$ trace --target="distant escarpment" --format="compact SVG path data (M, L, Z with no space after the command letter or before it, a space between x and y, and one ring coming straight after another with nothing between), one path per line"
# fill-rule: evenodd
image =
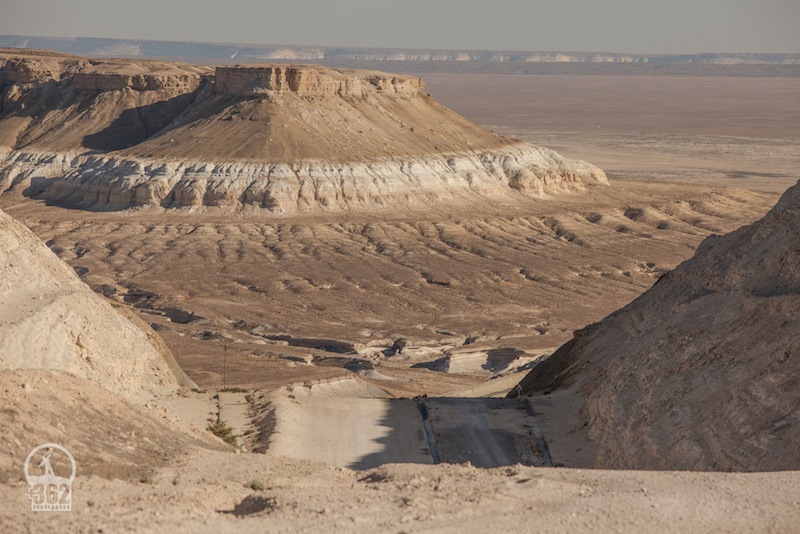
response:
M648 292L598 323L576 333L573 339L532 370L521 384L524 394L555 395L565 407L575 405L578 412L569 417L564 408L553 425L568 433L587 433L597 450L597 468L753 471L800 469L800 274L800 183L789 189L765 218L722 237L714 236L704 240L694 257L663 276Z
M0 47L26 47L30 49L51 50L100 58L115 57L139 58L192 57L220 63L235 57L239 62L271 61L313 61L340 64L344 62L360 63L391 62L414 62L435 64L440 69L448 64L459 63L515 65L537 63L591 63L672 65L677 64L719 64L800 65L800 53L709 53L673 55L590 52L417 49L302 46L291 45L230 44L131 39L79 37L72 39L35 36L0 35Z
M209 68L161 62L111 60L97 61L55 54L0 52L0 158L0 191L16 191L62 204L93 209L124 209L137 206L184 207L207 206L265 210L280 213L319 209L352 209L467 199L471 196L521 195L541 197L554 193L583 190L585 182L608 183L602 170L586 163L568 160L549 150L499 136L477 126L425 95L422 79L379 72L292 65L264 65Z

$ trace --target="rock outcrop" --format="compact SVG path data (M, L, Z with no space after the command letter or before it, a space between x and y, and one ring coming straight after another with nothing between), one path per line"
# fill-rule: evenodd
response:
M312 210L350 209L400 205L429 204L441 201L460 201L474 194L495 198L519 193L536 197L551 193L583 190L585 179L606 183L602 171L591 165L563 158L551 150L528 146L512 147L493 151L374 160L370 162L336 163L308 160L292 164L244 162L216 163L102 156L42 155L16 152L8 156L0 172L0 188L8 189L25 183L29 191L55 203L90 209L115 210L145 206L172 208L199 207L262 208L279 215Z
M576 398L581 413L574 420L583 422L597 450L597 467L635 469L685 469L750 471L799 469L800 461L800 323L797 319L800 301L800 184L789 189L765 218L722 237L710 237L703 242L695 256L667 274L637 300L598 323L575 333L575 338L533 369L521 384L527 394L562 392L566 398ZM567 425L571 418L562 416L554 425ZM564 431L582 432L581 426Z
M137 319L117 310L83 283L74 272L48 249L33 233L4 213L0 211L0 369L40 369L64 371L92 381L98 385L133 400L142 400L149 395L192 383L180 370L168 349L151 330Z
M411 76L398 76L378 74L367 74L356 70L324 69L310 66L251 66L217 67L215 74L215 90L219 92L240 96L258 96L273 92L282 93L291 92L303 96L348 96L361 97L370 92L379 92L397 95L402 94L412 96L418 95L424 87L422 79Z
M76 56L54 53L48 53L32 50L23 52L18 50L8 49L0 49L0 83L37 84L60 80L67 73L77 71L84 60Z
M345 210L433 203L442 200L468 200L471 195L494 197L521 195L538 198L557 193L583 190L584 182L608 183L603 172L590 164L565 159L554 152L488 132L441 105L423 92L424 84L418 77L303 65L267 65L218 67L213 75L202 67L158 62L90 61L56 55L52 58L40 55L18 57L7 54L0 72L8 71L0 116L0 192L12 190L68 206L117 210L140 206L252 208L282 214L316 209Z

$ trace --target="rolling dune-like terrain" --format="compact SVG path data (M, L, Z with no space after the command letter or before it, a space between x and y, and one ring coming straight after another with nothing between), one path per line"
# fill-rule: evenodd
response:
M591 188L590 194L534 205L486 206L470 214L441 210L437 213L396 213L377 221L367 215L283 220L212 218L141 214L97 214L52 208L43 213L36 204L10 210L33 228L61 258L69 262L90 286L155 326L185 369L201 387L221 385L219 358L227 343L235 381L253 387L283 374L297 375L281 355L311 356L324 365L304 369L311 376L327 376L336 362L340 368L352 358L380 364L409 366L452 357L453 351L469 350L485 360L492 351L504 350L532 360L570 339L572 331L599 319L647 289L658 277L686 257L711 231L725 232L752 220L768 207L771 197L761 194L663 186L653 187L631 183ZM470 368L486 378L494 372L481 364ZM416 394L428 391L409 382L407 392ZM430 370L419 367L420 380L427 380Z

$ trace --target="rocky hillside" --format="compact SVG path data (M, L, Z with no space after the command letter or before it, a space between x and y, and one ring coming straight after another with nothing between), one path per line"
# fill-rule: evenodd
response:
M92 381L103 387L132 399L144 398L148 395L191 383L180 370L171 354L152 330L129 312L119 311L95 293L27 228L0 211L0 369L42 369L64 371Z
M265 65L209 68L160 62L111 60L93 61L59 54L0 52L0 85L3 97L0 113L0 191L12 190L67 205L95 209L123 209L135 206L180 207L205 206L264 209L277 213L322 209L350 209L462 200L471 197L526 196L541 197L551 193L582 190L585 181L607 183L603 171L589 164L565 159L550 150L500 136L479 127L426 96L421 79L377 72L304 66Z
M580 408L579 418L562 417L559 423L565 431L582 432L582 423L597 451L596 466L608 468L728 470L743 471L800 469L800 293L800 184L789 189L765 218L722 237L710 237L703 242L695 256L661 278L652 288L629 305L596 324L577 332L574 338L532 371L522 382L525 393L537 395L561 392L565 407L570 396ZM572 419L578 427L565 428Z

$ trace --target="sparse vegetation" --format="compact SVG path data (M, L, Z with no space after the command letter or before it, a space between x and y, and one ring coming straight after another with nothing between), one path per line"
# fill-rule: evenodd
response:
M143 484L153 484L155 480L155 471L151 469L145 469L140 473L139 482Z
M267 488L264 484L259 481L253 480L246 486L255 491L263 491Z
M207 429L221 439L232 446L237 446L237 436L233 433L233 429L224 421L219 421L208 425Z
M224 388L219 390L220 392L227 393L248 393L249 391L250 390L244 388L238 387L227 387L229 388Z

